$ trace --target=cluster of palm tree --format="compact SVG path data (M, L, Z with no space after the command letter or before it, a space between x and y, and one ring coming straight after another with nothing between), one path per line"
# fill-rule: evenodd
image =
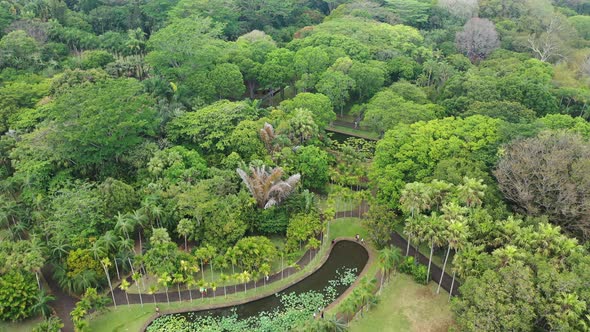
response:
M377 280L364 277L342 304L341 307L342 312L346 315L348 324L357 312L360 312L363 316L364 311L369 310L372 306L377 305L378 297L375 293Z
M455 186L443 181L435 180L430 183L415 182L406 184L401 193L400 204L402 211L409 215L404 226L404 233L407 237L406 257L408 255L411 241L417 242L417 249L420 243L428 243L430 251L426 283L430 277L430 273L433 254L436 247L447 247L442 270L437 289L437 295L440 291L445 271L451 249L456 254L466 244L469 232L467 220L473 209L482 205L486 185L482 181L465 177L462 184ZM452 284L453 286L456 274L454 271Z
M385 280L389 281L391 274L391 272L395 270L397 266L400 262L402 258L402 254L400 249L394 246L390 246L384 248L379 251L378 261L381 272L380 291L382 288Z

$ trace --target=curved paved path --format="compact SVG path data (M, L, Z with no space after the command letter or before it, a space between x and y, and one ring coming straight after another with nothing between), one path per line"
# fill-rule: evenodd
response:
M78 300L62 291L54 279L51 272L48 268L43 270L44 274L51 289L56 298L52 305L56 313L64 323L63 331L73 331L73 324L69 315ZM368 204L364 201L360 208L352 211L344 211L336 213L336 218L353 217L361 218L368 209ZM180 297L176 288L173 286L169 288L168 296L171 302L178 301L181 299L186 300L190 298L189 290L181 290ZM405 252L407 244L406 240L394 231L389 242ZM118 305L126 305L127 301L124 292L117 287L114 291L115 299ZM431 279L437 283L440 279L442 269L433 263L431 266ZM410 250L409 254L417 257L418 262L424 264L428 264L428 258L415 250L414 246L410 246ZM214 293L209 287L203 297L224 296L224 287L218 287ZM309 251L307 251L296 264L302 268L308 265L310 261ZM445 273L443 279L442 288L449 292L451 286L451 276ZM233 285L226 288L227 294L243 291L243 283L235 286ZM156 303L167 303L167 298L165 293L156 293L155 297ZM130 303L135 304L140 304L140 299L139 294L128 294ZM268 284L276 281L281 280L281 271L269 276ZM143 303L154 303L154 295L142 294ZM289 267L283 270L285 278L299 270L294 267ZM192 290L193 299L197 300L201 298L201 293L197 290ZM458 295L459 282L456 279L453 288L453 295ZM247 289L252 289L256 286L254 281L251 281L246 284ZM256 285L263 285L265 279L261 278L256 281ZM318 252L314 250L311 258L312 260ZM131 277L127 277L127 280L132 283ZM106 296L110 296L110 291ZM380 275L378 272L378 279Z

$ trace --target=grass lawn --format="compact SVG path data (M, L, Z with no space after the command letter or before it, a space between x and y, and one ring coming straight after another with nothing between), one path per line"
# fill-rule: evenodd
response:
M349 331L353 332L376 331L389 331L393 332L404 331L429 332L447 331L454 324L453 317L448 300L448 293L443 291L436 296L436 283L432 282L427 286L416 284L410 276L397 273L383 289L380 298L380 302L368 312L364 313L362 318L358 314L356 321L351 322Z
M362 224L362 220L358 218L352 217L348 217L346 218L340 218L330 222L329 235L331 240L338 237L353 237L358 234L367 241L368 239L368 233Z
M342 197L342 195L335 195L334 204L335 212L340 212L354 210L358 209L359 205L359 201L356 199L350 199ZM324 210L330 207L328 204L328 199L327 195L323 195L320 199L318 203L320 210ZM334 184L329 184L327 190L328 194L335 190L336 190L340 187Z
M377 133L366 130L360 129L356 129L344 126L336 125L332 125L325 129L329 130L328 131L331 129L337 132L350 135L355 136L361 137L373 140L378 140L379 138L379 134Z
M120 305L115 309L111 307L109 311L100 315L96 315L91 319L90 324L91 330L96 332L127 331L138 331L155 311L155 304L145 304L143 308L139 305ZM333 238L340 237L352 237L358 233L362 236L366 237L366 230L362 227L360 218L342 218L332 222L330 228L330 234L329 241L326 241L326 245L322 247L320 254L315 257L311 264L289 277L282 280L266 286L259 286L256 291L256 294L274 294L276 290L292 283L302 274L308 272L313 269L317 268L321 257L325 254L328 249L328 245ZM219 304L246 299L247 298L253 296L255 291L249 289L246 295L242 292L228 296L227 298L219 297L202 301L196 296L193 303L189 301L177 302L172 302L169 307L166 303L158 303L162 312L180 308L189 309L193 308L197 310L205 305Z
M29 332L39 323L44 320L40 317L28 319L24 321L16 323L0 322L0 332Z

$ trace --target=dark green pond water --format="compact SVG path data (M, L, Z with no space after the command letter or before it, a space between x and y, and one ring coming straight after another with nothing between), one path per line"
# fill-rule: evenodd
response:
M335 280L338 276L337 271L341 271L345 269L355 269L357 276L361 273L368 260L368 253L365 248L355 242L349 241L340 241L335 244L331 252L329 257L322 267L308 277L280 292L277 294L300 293L312 290L320 292L328 285L330 280ZM274 294L258 300L239 305L209 310L190 312L182 314L188 319L195 316L195 313L200 316L204 315L227 316L231 314L235 311L239 318L246 318L258 315L258 313L264 311L268 312L282 307L279 297ZM341 295L349 286L336 286L337 296Z

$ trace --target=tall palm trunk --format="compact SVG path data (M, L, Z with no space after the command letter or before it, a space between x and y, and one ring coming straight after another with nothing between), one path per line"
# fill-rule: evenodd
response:
M443 266L440 279L439 282L439 284L437 288L437 294L439 294L445 271L447 262L451 247L449 246L447 251Z
M117 259L118 258L114 257L113 258L115 264L117 276L118 281L119 280L121 280L118 266Z
M179 297L179 301L182 302L180 287L180 284L177 284L177 289Z
M39 290L41 290L40 280L39 277L39 272L37 271L35 271L35 274Z
M168 305L170 305L170 303L168 291L168 286L166 286L165 289L165 291L167 299Z
M411 234L408 234L407 246L406 255L404 256L408 256L409 255L409 251L411 239Z
M110 289L113 302L114 306L117 307L116 301L114 295L113 289L109 274L108 275L108 270L106 266L101 262L101 264L103 267L103 269L107 278L108 284Z
M449 301L451 300L453 292L453 288L456 275L456 272L453 272L453 274L451 286L449 293Z
M434 244L435 243L431 242L431 247L429 259L428 269L426 279L426 283L428 283L430 276L431 265L432 259L433 254Z

